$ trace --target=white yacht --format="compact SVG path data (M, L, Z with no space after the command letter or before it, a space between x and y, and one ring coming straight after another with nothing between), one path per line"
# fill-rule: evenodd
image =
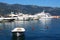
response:
M11 22L15 20L14 18L8 18L10 17L6 18L3 18L2 22Z
M10 18L0 17L0 22L11 22L15 20L16 19Z
M14 18L8 18L10 17L7 18L3 17L5 18L0 18L0 22L11 22L15 20Z
M52 18L52 17L49 13L45 13L43 10L43 12L36 14L40 19L43 18L43 19L46 18Z
M9 17L13 18L17 21L25 21L29 20L28 14L18 13L20 14L13 14L11 11L11 15L10 13Z

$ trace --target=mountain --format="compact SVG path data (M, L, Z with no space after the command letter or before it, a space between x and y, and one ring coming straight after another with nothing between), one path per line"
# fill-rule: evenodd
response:
M16 13L21 12L25 14L35 14L43 11L44 9L45 11L46 12L47 12L51 14L52 15L60 15L60 8L56 7L46 7L33 5L25 5L17 4L13 4L1 3L0 1L0 15L4 15L9 14L12 12Z

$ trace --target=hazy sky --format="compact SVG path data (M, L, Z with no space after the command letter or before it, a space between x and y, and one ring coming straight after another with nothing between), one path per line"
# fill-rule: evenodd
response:
M28 5L32 5L45 6L49 6L56 7L60 7L60 0L0 0L0 2L2 2L12 4L17 4L15 3L20 4Z

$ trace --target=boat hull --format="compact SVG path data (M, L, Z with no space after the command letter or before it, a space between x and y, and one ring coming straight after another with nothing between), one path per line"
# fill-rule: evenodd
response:
M12 22L16 19L4 19L1 21L6 22Z

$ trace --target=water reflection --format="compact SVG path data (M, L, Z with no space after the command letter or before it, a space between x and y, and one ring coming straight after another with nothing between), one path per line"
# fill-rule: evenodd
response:
M40 19L40 22L42 23L40 23L42 27L41 28L40 30L45 31L49 29L50 28L49 24L50 25L52 19L50 18L43 18L45 19Z
M24 34L23 36L19 36L19 37L16 36L12 36L12 40L24 40L25 38Z
M32 30L35 31L40 31L38 30L42 31L46 31L49 27L49 23L51 22L51 19L42 19L39 21L21 21L9 22L1 23L0 27L1 25L2 27L3 28L7 30L11 30L17 27L22 27L30 31ZM37 28L39 29L36 29Z
M0 28L1 30L0 30L0 38L1 40L41 40L42 39L42 40L51 40L51 38L48 38L48 37L52 37L53 38L53 35L54 37L56 36L56 37L60 37L60 19L58 20L57 19L42 19L38 21L16 21L16 22L5 22L5 23L0 23ZM26 29L25 36L17 37L16 36L11 36L12 33L11 32L12 29L16 28L16 27L22 27ZM56 35L57 34L57 35ZM12 38L11 37L12 37ZM54 39L55 39L55 38ZM58 39L58 38L57 38Z
M0 26L3 26L0 28L3 28L7 30L11 29L9 30L11 30L17 27L24 27L25 29L29 29L30 31L30 29L34 30L35 28L35 31L37 27L39 30L44 30L49 28L49 23L51 23L51 19L40 19L40 21L20 21L10 22L0 23Z
M40 19L40 20L42 24L46 24L51 23L52 18L51 20L51 18L46 18L44 19Z

